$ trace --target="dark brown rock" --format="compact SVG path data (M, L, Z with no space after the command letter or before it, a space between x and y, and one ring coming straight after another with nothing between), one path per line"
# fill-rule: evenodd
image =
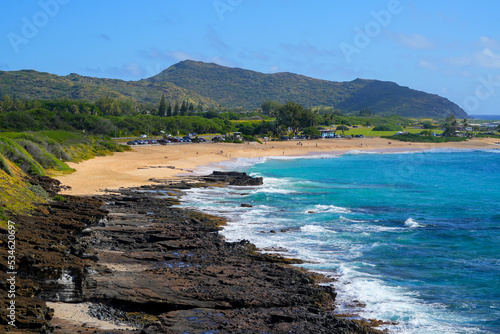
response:
M246 174L247 173L234 172L214 171L211 175L200 178L207 182L222 182L226 183L230 185L241 186L257 186L263 184L263 177L252 177Z
M82 198L66 196L67 202L52 203L33 213L31 217L14 217L21 227L18 234L19 324L26 332L50 333L54 330L52 313L43 300L72 302L93 301L97 306L92 308L93 316L111 321L125 319L136 325L144 326L142 333L166 333L203 332L232 333L236 332L255 333L261 332L278 333L377 333L366 324L340 318L332 314L336 293L333 288L318 285L317 275L288 265L301 260L286 259L279 255L259 253L255 246L246 241L228 243L217 233L224 222L221 218L172 207L177 202L164 197L166 185L157 185L149 188L142 187L146 192L137 192L132 189L122 189L114 194L95 198ZM57 320L57 333L68 333L80 330L101 333L101 330ZM229 183L241 177L227 172L224 179ZM216 173L212 182L221 182L220 175ZM0 326L0 331L5 332L7 327L4 321ZM2 265L6 264L6 253L2 251ZM1 289L0 296L5 303L5 289ZM2 267L0 275L3 282L6 270Z

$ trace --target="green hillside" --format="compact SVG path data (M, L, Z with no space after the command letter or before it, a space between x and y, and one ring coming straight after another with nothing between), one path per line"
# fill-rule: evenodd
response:
M205 106L217 105L213 101L192 91L179 87L170 82L152 83L141 81L126 81L114 79L105 79L81 76L77 74L71 74L67 76L61 76L29 70L6 72L0 70L0 97L7 94L12 97L31 100L36 99L47 100L62 99L94 101L103 96L119 99L131 98L137 102L155 104L159 102L161 95L165 94L166 100L179 101L189 101L195 103L202 102Z
M390 115L395 114L410 117L437 117L444 118L450 114L458 118L468 118L467 114L457 105L442 97L400 86L392 82L359 79L349 82L334 82L288 73L265 74L253 71L194 61L183 61L150 78L138 81L128 81L87 77L73 74L61 76L29 70L6 72L0 70L0 97L7 94L12 97L31 100L62 99L94 101L104 96L122 100L131 99L139 103L157 105L163 93L168 101L187 101L197 105L201 102L205 108L221 105L228 108L243 108L249 110L259 108L264 101L273 100L282 103L292 101L308 107L324 106L336 108L347 114L354 114L367 107L373 114Z
M442 97L400 86L395 83L372 80L357 79L350 82L337 82L315 79L290 73L265 74L238 68L231 68L218 65L194 61L184 61L170 67L159 74L143 81L153 83L171 82L178 86L191 90L208 97L227 107L240 107L251 109L259 107L262 102L268 100L275 100L281 103L288 101L294 101L307 107L318 106L332 106L346 113L355 113L365 108L376 114L395 114L414 117L445 117L452 114L458 118L467 118L468 116L459 106Z
M117 145L114 142L73 132L59 131L42 131L40 132L0 132L0 194L0 226L4 227L8 216L29 212L35 207L35 203L42 203L47 201L49 194L38 185L38 180L46 176L46 172L59 174L74 171L64 161L77 162L97 156L107 155L131 149L127 146Z

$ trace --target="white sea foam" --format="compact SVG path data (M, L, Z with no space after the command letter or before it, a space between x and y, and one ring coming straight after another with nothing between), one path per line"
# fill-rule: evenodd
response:
M350 150L345 153L345 155L352 155L369 154L380 154L381 152L376 151L372 151L354 150Z
M290 194L295 193L295 191L287 189L272 187L264 187L255 190L251 193L266 193L285 194Z
M350 219L343 216L340 216L339 218L340 222L345 223L347 222L352 223L362 223L366 221L358 220Z
M347 213L352 213L350 212L352 211L347 208L340 207L332 205L315 205L313 209L308 209L303 212L306 213L312 213L310 212L317 213L342 213L346 214Z
M360 233L366 233L367 236L371 233L388 232L402 232L406 229L399 227L392 227L388 226L372 225L367 224L359 225L361 224L356 224L351 226L352 229Z
M339 280L333 284L338 293L336 301L340 304L336 312L343 313L356 313L365 318L390 319L399 324L386 327L390 332L399 333L475 333L474 329L467 330L454 328L449 324L461 319L452 319L445 306L438 303L428 304L420 301L418 292L395 286L386 285L381 278L361 272L351 265L341 262L337 270ZM360 301L353 304L353 300Z
M234 158L227 161L211 163L211 164L203 166L199 166L189 175L205 175L210 173L215 170L241 170L246 169L256 164L263 163L269 160L286 160L309 159L328 159L337 158L343 155L376 154L411 154L434 153L444 153L467 152L480 151L498 154L500 153L500 149L471 149L449 148L434 148L425 150L419 149L392 149L372 151L352 150L342 154L338 153L312 153L307 155L295 156L273 156L253 158Z
M443 305L428 303L421 300L417 293L409 288L393 286L383 278L367 272L378 272L375 264L371 264L368 255L386 245L385 241L372 242L367 245L358 244L358 239L374 236L379 232L409 233L412 229L425 226L413 218L408 218L403 224L401 220L394 225L383 220L374 220L363 213L332 205L308 205L309 210L318 213L337 213L339 217L330 222L318 222L313 214L304 217L307 223L300 223L296 218L305 208L297 206L297 212L289 212L296 217L280 214L280 208L271 206L272 202L264 202L270 205L256 205L251 209L239 207L239 203L245 203L244 194L265 193L278 193L285 194L296 192L298 183L292 179L265 178L263 186L242 189L237 187L219 188L210 191L199 189L188 191L188 195L205 211L216 214L221 213L231 220L222 233L228 241L247 239L260 248L271 246L289 249L287 255L301 258L315 264L306 264L307 268L333 270L338 268L339 280L335 285L338 292L337 301L353 305L352 300L358 300L367 306L354 309L340 307L338 312L356 313L365 318L374 318L394 321L400 324L387 327L396 333L459 333L482 332L465 329L461 325L467 320L447 310ZM294 228L282 234L279 229L287 229ZM407 154L423 154L415 151ZM269 233L272 229L279 233ZM330 230L333 225L336 231ZM241 202L234 199L242 198ZM456 323L458 330L453 327Z
M415 228L422 227L422 225L418 222L412 218L410 216L404 223L405 226L411 228Z
M263 185L254 187L245 187L246 190L251 189L251 194L260 193L269 193L284 194L288 194L295 193L294 186L294 181L284 178L280 179L280 178L265 177L263 181ZM256 174L251 175L254 176L261 176Z
M290 251L283 255L301 258L315 263L308 266L312 269L330 269L337 268L337 272L339 281L334 284L338 293L337 300L340 304L338 311L350 313L354 312L365 318L390 319L400 324L388 327L389 330L399 333L429 333L438 331L444 333L455 333L454 329L444 324L441 320L447 316L444 307L438 304L427 305L419 301L417 292L403 288L390 286L384 283L382 278L373 274L366 273L363 268L375 266L365 261L360 264L358 259L362 258L364 253L371 251L367 245L356 245L331 242L335 232L316 224L308 224L300 227L299 231L309 236L301 237L295 233L269 233L270 228L278 230L280 226L286 226L291 221L276 216L269 220L266 215L278 209L265 205L259 205L249 210L229 206L228 211L221 214L232 219L222 232L228 241L235 241L245 239L249 240L259 248L263 248L268 246L281 247ZM223 208L206 205L202 211L220 212ZM197 194L199 200L203 203L203 196L213 196L214 192L208 191ZM366 224L362 225L357 221L344 218L348 222L357 222L360 228L370 227ZM359 300L366 307L356 306L352 307L354 300ZM325 237L326 234L332 236L319 240L319 236ZM314 243L314 248L306 246ZM374 243L370 247L377 247ZM324 206L325 211L329 206Z
M310 154L305 155L285 156L270 156L266 157L266 159L273 160L288 160L309 159L328 159L337 158L342 155L338 153L312 153Z
M215 170L244 170L248 168L257 164L263 163L269 160L287 160L310 159L330 159L339 157L342 154L334 153L321 153L319 154L313 153L308 155L286 156L273 156L250 158L233 158L227 161L217 162L211 163L207 165L202 166L198 166L193 172L194 174L199 175L205 175L210 173Z
M321 233L328 232L328 230L321 226L317 225L305 225L300 227L300 231L310 233ZM333 232L332 230L331 232Z

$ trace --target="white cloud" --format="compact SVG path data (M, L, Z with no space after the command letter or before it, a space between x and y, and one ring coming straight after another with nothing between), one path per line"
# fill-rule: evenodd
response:
M172 51L166 51L165 54L166 55L171 58L172 58L176 61L181 61L190 59L194 59L193 55L181 50L176 50Z
M139 51L139 54L143 57L148 59L152 59L161 60L170 64L175 63L186 60L190 60L201 61L210 63L214 63L225 66L235 67L237 65L233 61L227 58L222 57L218 56L209 56L196 52L191 53L183 50L167 50L163 51L155 48L151 48L153 49Z
M420 59L418 63L418 66L421 68L434 71L438 71L439 69L439 67L435 64L429 61L422 59Z
M272 65L274 66L270 66L269 71L271 73L276 73L280 71L280 66L276 65Z
M435 47L434 43L428 39L424 36L417 34L410 35L406 35L402 33L398 33L400 34L395 34L394 37L399 43L407 47L414 49L423 50L427 50L434 49Z
M480 52L476 54L475 53L475 58L478 64L483 67L490 68L500 69L500 56L499 54L495 54L491 49L487 48L485 48Z
M132 78L137 78L135 79L143 78L147 73L147 72L142 65L136 62L130 62L118 67L107 69L105 72L113 75L119 78L125 78L123 79Z
M456 57L448 58L446 61L447 64L458 67L464 67L468 66L475 67L487 68L500 69L500 54L497 54L489 48L484 48L483 50L473 53L473 54L460 57Z
M480 43L483 47L491 49L500 49L500 41L486 36L482 36L481 38L480 36Z
M136 62L131 62L129 63L128 63L123 66L123 70L130 75L133 76L139 77L146 73L145 72L144 68L138 63Z

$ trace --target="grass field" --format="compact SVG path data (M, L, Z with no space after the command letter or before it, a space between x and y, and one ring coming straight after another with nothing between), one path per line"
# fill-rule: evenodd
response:
M369 128L363 127L361 128L356 128L350 129L347 131L345 131L345 135L352 135L350 136L358 135L362 135L366 137L374 137L387 136L391 136L397 133L399 131L372 131L372 128ZM410 133L419 133L423 131L423 129L419 128L407 128L403 130ZM437 134L443 133L442 132L444 131L435 129L436 130L431 130Z

